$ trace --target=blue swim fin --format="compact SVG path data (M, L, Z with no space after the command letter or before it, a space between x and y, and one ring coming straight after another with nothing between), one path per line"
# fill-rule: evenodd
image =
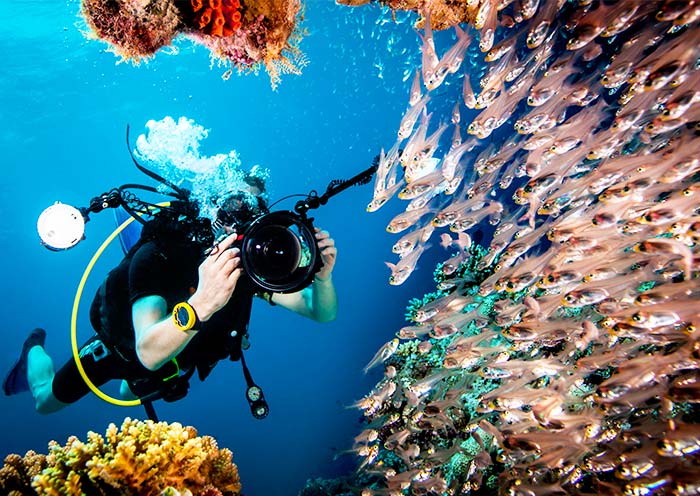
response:
M46 335L46 331L40 328L36 328L29 334L24 343L20 357L8 373L3 382L3 390L5 395L9 396L29 391L29 385L27 377L27 356L30 349L35 346L44 346Z
M119 234L120 243L125 255L134 246L139 239L141 234L142 226L141 222L133 221ZM121 207L113 209L117 227L130 218L130 215Z

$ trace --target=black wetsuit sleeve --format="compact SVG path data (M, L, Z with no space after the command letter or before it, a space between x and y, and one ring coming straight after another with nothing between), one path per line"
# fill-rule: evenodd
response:
M135 253L129 267L129 293L130 303L132 304L137 300L146 296L159 295L163 296L167 287L167 283L172 272L168 267L167 259L158 249L154 243L146 243Z

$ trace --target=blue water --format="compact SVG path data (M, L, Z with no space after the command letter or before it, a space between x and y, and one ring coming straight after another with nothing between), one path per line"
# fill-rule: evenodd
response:
M201 152L211 155L237 149L245 167L259 164L271 170L271 199L294 193L322 192L331 180L349 177L368 167L380 147L391 148L408 96L412 72L419 57L417 37L408 22L395 24L378 6L352 10L327 0L307 0L305 24L309 33L300 46L311 62L301 76L285 76L276 92L271 91L267 75L220 77L223 69L210 69L208 51L183 40L176 56L161 53L147 65L120 64L101 42L85 39L80 31L78 1L6 0L0 4L0 68L0 139L3 179L0 183L0 237L4 280L2 329L5 338L0 354L2 373L12 364L29 329L40 325L48 330L47 349L59 367L70 358L69 323L74 294L87 261L115 226L110 212L92 215L85 241L69 252L53 253L40 246L35 227L39 213L56 200L85 207L90 198L126 182L150 182L133 167L125 146L125 126L130 123L134 140L149 119L186 116L211 130ZM384 261L396 259L390 250L396 239L383 230L399 206L388 205L374 215L364 212L373 192L371 184L347 190L314 213L317 225L331 232L340 251L334 277L340 305L337 321L321 325L258 301L251 322L251 348L246 356L254 378L263 387L272 411L265 421L253 420L244 397L245 384L239 363L222 362L205 382L193 381L189 397L177 403L157 403L160 419L191 425L233 451L247 496L283 496L297 494L309 477L335 477L355 467L353 457L332 458L349 447L360 428L360 412L345 407L367 393L381 375L378 369L365 376L361 369L402 324L406 300L431 290L431 263L422 262L417 274L401 287L390 287ZM46 452L50 439L63 444L71 434L84 439L88 430L103 432L111 421L119 425L124 417L144 418L143 409L112 406L91 395L57 414L45 417L34 412L31 396L0 397L2 420L0 453ZM115 242L96 266L86 288L79 315L79 341L92 335L86 313L94 290L122 253Z

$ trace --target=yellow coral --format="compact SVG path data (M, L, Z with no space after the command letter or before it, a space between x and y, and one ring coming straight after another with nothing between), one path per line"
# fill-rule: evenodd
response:
M237 495L241 488L236 465L232 463L232 452L227 449L219 449L214 439L208 436L198 436L194 428L175 423L140 421L126 418L120 429L111 423L104 436L93 432L88 432L87 443L72 435L63 447L54 441L49 444L49 454L45 456L29 452L24 458L10 454L5 460L5 465L0 471L0 493L32 494L32 489L40 495L114 494L115 490L124 495L154 496L162 494L169 488L176 494L202 494L213 489L224 495Z

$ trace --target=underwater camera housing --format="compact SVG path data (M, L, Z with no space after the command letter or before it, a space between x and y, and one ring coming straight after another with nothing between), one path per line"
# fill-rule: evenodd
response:
M276 211L263 214L243 224L233 224L239 236L232 246L240 249L242 264L245 272L255 285L267 291L281 293L289 293L298 291L310 285L315 274L323 266L314 232L313 219L288 211Z
M238 191L225 197L221 203L216 202L218 209L215 220L212 226L218 241L224 238L234 231L239 235L230 248L239 247L241 260L245 273L256 286L266 291L281 293L295 292L308 286L322 265L314 233L313 219L288 211L280 211L270 212L265 201L249 192Z

